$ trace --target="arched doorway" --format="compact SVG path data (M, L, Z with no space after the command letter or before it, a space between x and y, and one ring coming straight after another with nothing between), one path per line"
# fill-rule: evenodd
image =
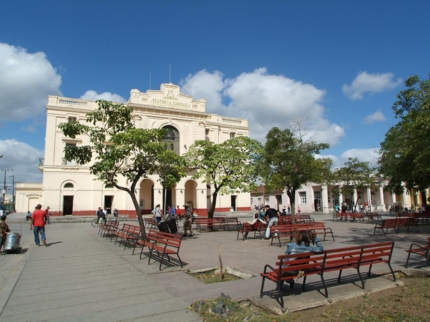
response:
M150 212L154 207L154 193L153 191L154 183L152 180L146 179L141 182L140 187L139 205L142 213L150 213Z

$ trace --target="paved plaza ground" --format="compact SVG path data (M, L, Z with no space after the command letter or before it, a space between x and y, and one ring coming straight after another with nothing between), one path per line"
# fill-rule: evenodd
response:
M32 235L28 232L29 224L23 220L25 214L14 214L9 217L13 229L18 229L22 220L22 229L26 231L21 242L23 249L21 254L0 255L0 321L200 321L198 314L189 310L190 304L198 300L218 297L223 293L235 300L247 299L274 312L280 312L280 306L276 301L268 297L259 298L261 279L259 275L265 264L274 264L277 256L285 252L286 244L280 246L270 246L270 241L261 239L236 240L236 231L196 232L194 236L184 238L179 253L186 266L163 267L160 272L158 262L147 263L146 256L142 260L129 249L125 249L98 234L98 228L94 228L83 218L68 219L67 223L55 222L47 227L48 247L34 247ZM405 271L406 249L412 243L424 244L430 233L430 227L421 227L419 233L412 227L409 234L403 229L397 235L392 231L385 237L380 230L373 236L374 223L342 222L333 222L330 214L312 214L316 221L322 221L333 230L336 241L332 241L328 235L323 244L326 249L386 241L395 241L395 249L391 263L395 271ZM363 295L355 270L349 270L344 273L345 283L339 285L336 280L337 273L328 277L329 295L328 300L318 291L322 288L319 276L310 276L307 281L307 292L300 293L301 283L284 298L286 310L292 311L326 304L344 299ZM183 271L219 267L219 245L221 249L223 265L252 275L252 278L213 284L203 284ZM396 287L391 278L377 277L366 280L366 291L371 292ZM415 271L428 272L425 261L421 258L412 257L411 264ZM371 271L380 274L389 272L387 265L376 265ZM241 222L251 220L251 216L247 218L240 218Z

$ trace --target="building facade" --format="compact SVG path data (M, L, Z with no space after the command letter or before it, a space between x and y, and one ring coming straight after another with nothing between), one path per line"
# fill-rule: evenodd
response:
M52 215L93 215L98 207L106 207L109 211L116 207L120 213L135 217L135 209L128 194L98 180L88 171L91 164L82 166L64 160L64 147L68 145L85 145L89 143L88 137L82 136L72 139L64 136L58 125L64 122L75 121L84 122L86 113L96 110L98 105L93 101L53 96L49 96L46 108L47 115L44 159L40 160L39 168L43 175L43 183L18 183L16 189L16 208L18 212L32 211L38 203L50 207ZM249 131L247 119L226 117L206 112L206 102L202 99L195 100L191 97L180 93L180 87L170 83L161 85L160 90L150 90L143 92L133 89L126 105L133 107L133 117L136 127L145 129L158 128L167 128L166 140L175 152L182 156L196 140L209 140L215 143L219 143L236 136L249 136ZM156 204L182 206L186 203L192 204L197 214L205 215L211 201L211 185L197 180L193 180L190 174L183 178L171 189L163 189L158 180L158 175L153 175L139 181L137 195L143 213L150 213ZM235 195L220 195L217 200L216 211L247 211L251 209L249 192ZM119 185L127 186L124 178L119 177Z
M425 204L428 196L428 190L424 193L416 191L407 192L406 190L401 194L394 194L384 190L385 185L382 181L381 184L373 187L369 187L364 191L355 192L351 195L342 194L336 195L330 186L311 183L304 185L296 191L295 200L296 213L299 206L302 213L310 213L320 211L326 213L334 211L337 206L346 203L352 211L358 199L358 205L363 204L367 202L371 211L385 212L395 203L400 205L403 209L406 208L410 209ZM265 191L264 186L259 186L257 190L251 193L251 205L254 209L257 205L268 204L273 208L281 210L292 206L286 191Z

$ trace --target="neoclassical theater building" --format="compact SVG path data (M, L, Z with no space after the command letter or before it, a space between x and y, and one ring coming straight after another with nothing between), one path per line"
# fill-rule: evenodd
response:
M85 122L85 114L96 109L98 104L94 101L54 96L49 96L46 111L47 115L44 160L40 159L39 168L43 175L43 183L18 183L16 189L16 212L32 211L39 202L45 207L50 205L51 215L93 215L98 207L105 207L109 210L117 208L120 214L126 214L131 218L135 216L134 206L128 194L98 180L89 172L90 164L82 166L64 159L64 147L68 145L88 145L88 137L83 136L72 139L64 136L57 125L74 120ZM249 136L249 131L247 119L232 118L206 112L205 99L194 99L187 95L181 94L179 86L170 83L161 85L160 90L148 90L144 93L134 88L126 105L133 107L134 111L133 116L136 126L140 128L166 128L168 132L165 139L176 153L182 156L196 140L208 140L219 143L236 136ZM164 190L158 181L158 175L152 175L138 183L137 195L143 213L150 213L156 204L178 205L182 208L186 202L193 204L196 213L203 215L207 213L211 196L211 185L192 179L190 174L179 181L172 189ZM220 195L217 200L216 211L246 211L251 209L249 192L233 195ZM119 177L119 185L127 185L124 178Z

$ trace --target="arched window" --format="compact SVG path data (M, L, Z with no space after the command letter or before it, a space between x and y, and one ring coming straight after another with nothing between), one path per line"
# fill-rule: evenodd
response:
M107 184L106 183L105 188L113 188L115 187L111 184Z
M71 183L66 183L64 186L64 188L74 188L74 185Z
M168 148L175 152L178 156L179 154L179 147L180 139L178 130L172 126L164 126L166 127L162 127L167 130L167 131L163 139L163 141L167 143L168 144Z

